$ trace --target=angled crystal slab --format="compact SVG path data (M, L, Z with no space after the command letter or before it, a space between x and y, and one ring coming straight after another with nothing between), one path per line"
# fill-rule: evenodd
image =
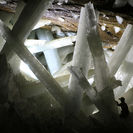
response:
M85 5L86 17L86 27L90 27L89 28L87 31L87 36L86 34L88 42L92 55L95 69L95 80L97 89L99 92L103 90L103 89L108 87L110 83L109 81L110 79L110 75L109 70L107 64L105 60L104 52L103 52L101 40L99 35L98 30L97 20L94 8L92 4L90 3Z
M49 6L53 0L40 0L39 2L35 0L29 0L28 2L22 11L19 17L19 18L15 24L12 30L12 34L18 38L19 38L19 40L25 41L25 40L33 28L42 16L44 13L44 12ZM8 61L13 55L13 51L12 53L9 45L11 44L8 42L6 42L6 44L1 52L6 54Z
M109 65L110 74L113 76L115 74L122 63L129 51L132 46L133 39L132 34L133 36L133 26L130 24L128 24L118 44L114 52L109 61L108 67Z
M97 19L96 14L94 9L93 4L89 3L85 5L86 17L86 27L90 27L89 28L87 31L87 38L91 53L92 53L93 60L94 64L95 72L95 77L94 77L96 85L96 88L98 92L97 105L100 109L100 111L105 113L106 114L110 113L112 114L117 113L117 108L114 101L114 96L113 89L112 91L113 85L111 81L111 77L109 69L107 64L105 58L103 50L101 41L98 30Z
M45 68L30 52L26 47L27 46L24 46L23 42L18 39L15 37L13 37L10 33L10 35L7 40L8 41L9 41L12 46L12 51L13 49L15 53L27 64L36 76L41 82L48 90L57 101L65 108L65 107L67 103L69 98L68 99L67 91L60 87L60 86L51 75Z
M125 59L118 70L116 74L116 78L122 81L122 86L117 88L116 87L115 94L116 98L117 98L123 95L124 94L131 79L133 75L133 57L132 59L133 55L133 47L131 47Z
M76 36L69 36L71 37L66 37L58 39L55 39L48 42L49 41L43 40L28 39L25 41L25 46L33 53L41 52L46 50L59 48L67 46L71 46L75 44L73 42L77 41L76 40Z
M91 59L90 61L91 56L90 53L91 55L89 48L86 36L86 32L87 32L85 25L85 9L83 8L81 8L80 18L79 22L77 35L76 40L72 62L72 66L77 67L78 67L82 68L84 74L87 78L89 67L90 67L90 63ZM77 86L77 82L79 82L72 76L74 75L71 75L69 81L68 90L69 88L71 99L72 97L72 102L69 104L72 104L72 111L75 113L80 111L80 107L82 103L82 97L83 93L81 87Z

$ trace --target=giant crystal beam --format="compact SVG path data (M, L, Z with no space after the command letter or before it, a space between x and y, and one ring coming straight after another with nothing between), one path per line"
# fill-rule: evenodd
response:
M97 20L94 9L93 10L93 5L89 3L89 4L85 6L86 8L86 27L90 27L89 28L87 31L87 38L88 42L93 58L94 65L95 69L95 80L97 89L99 92L103 90L103 89L108 87L109 83L110 76L109 71L107 64L105 60L105 57L103 52L102 45L98 31L97 22Z
M88 59L91 58L90 52L86 36L85 18L85 10L83 7L81 10L80 18L79 22L77 35L75 49L74 48L74 53L72 61L72 66L81 68L85 76L87 77L90 63L91 60ZM80 110L81 101L82 97L82 92L83 94L82 90L83 90L80 86L76 85L78 84L78 80L74 78L74 75L71 75L70 78L69 83L69 87L68 87L70 91L70 94L72 99L71 106L72 104L71 111L76 113L77 111L77 114Z
M87 38L88 42L93 58L94 65L95 69L95 76L96 88L99 93L99 95L102 97L96 102L99 102L99 105L104 108L101 110L99 110L107 113L112 112L116 113L117 111L116 106L114 100L114 95L112 90L112 85L110 81L110 75L109 70L107 64L105 60L105 57L103 52L102 45L98 31L97 19L96 16L93 5L90 3L85 5L86 17L86 27L90 27L89 28L87 31Z
M25 41L25 46L33 53L41 52L47 50L51 49L55 49L67 46L71 46L75 44L73 42L77 41L76 40L76 36L71 36L69 37L62 37L64 38L55 39L51 41L47 42L49 41L43 40L28 39Z
M54 0L38 0L40 1L34 0L29 0L25 7L24 8L22 12L12 30L12 35L13 33L15 37L16 35L20 40L24 41L26 39L30 32L38 21L42 16L44 12L48 7L48 5ZM11 44L10 43L8 44L8 42L7 42L3 50L1 51L7 54L5 55L7 55L9 59L10 57L10 53L11 49L9 47L11 46L7 46Z
M20 0L21 1L18 1L15 13L16 14L12 15L12 19L10 20L12 25L11 30L18 19L25 5L26 5L24 1Z
M48 90L59 103L65 108L68 98L67 92L62 88L59 85L47 71L42 65L29 51L24 45L22 41L21 41L15 37L12 36L10 32L10 37L9 35L7 41L9 41L12 46L12 48L16 53L25 63L29 65L30 69L33 71L36 76L41 82Z
M19 39L24 40L26 39L30 32L34 27L40 18L43 16L44 12L48 7L48 5L54 0L38 0L40 1L34 0L29 0L27 4L19 17L19 18L15 25L14 26L13 30L12 31L13 34L18 36Z
M46 61L51 74L53 75L54 73L58 71L61 67L61 63L59 55L57 49L50 49L48 50L44 50L43 52L45 56ZM44 29L40 29L37 31L37 35L40 40L45 40L49 42L50 41L54 39L51 31Z
M78 85L82 88L83 88L84 92L84 94L85 92L87 96L88 96L92 103L96 105L96 106L100 111L105 110L104 106L105 105L101 103L101 98L102 100L101 94L97 92L97 90L93 88L87 80L82 71L79 67L75 67L71 66L72 67L68 67L68 69L72 74L74 79L75 78L77 81L77 85ZM81 110L83 110L82 107ZM98 98L98 102L97 100Z
M107 66L109 66L110 74L113 76L115 74L122 63L131 47L133 43L132 44L133 40L133 36L132 38L133 32L133 26L130 24L128 24L118 44L114 52L109 61L109 65Z
M120 79L122 82L122 86L117 88L116 87L115 94L116 98L117 98L123 95L123 94L126 90L129 83L133 75L133 59L132 61L133 53L133 47L131 47L125 59L119 69L116 74L116 77Z
M38 78L47 88L58 102L64 107L67 104L65 104L68 98L67 94L65 92L59 85L45 69L35 58L28 50L24 45L23 42L24 38L27 37L28 34L31 30L37 21L41 16L43 14L43 10L47 8L50 1L51 0L41 0L38 2L35 0L33 0L28 2L31 2L26 6L21 15L19 19L15 25L12 32L6 31L5 32L5 28L1 27L3 29L4 35L8 38L6 39L8 47L8 48L7 52L9 52L8 50L14 50L23 61L29 65L31 69Z
M97 94L97 91L91 87L90 83L89 83L83 73L82 69L78 68L80 67L74 66L70 66L72 67L68 67L68 70L72 73L73 77L74 78L78 81L77 82L86 93L89 97L90 97L91 101L95 103L95 98Z

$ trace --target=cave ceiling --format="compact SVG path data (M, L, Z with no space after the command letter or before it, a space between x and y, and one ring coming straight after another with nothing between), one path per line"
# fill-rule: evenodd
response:
M99 13L99 20L98 22L99 26L99 30L102 42L103 42L106 44L111 44L104 47L109 47L113 46L117 44L125 28L128 23L132 24L133 22L133 9L132 4L131 4L127 2L123 5L119 5L119 4L114 6L115 0L54 0L54 1L52 4L45 13L42 18L44 20L49 20L51 21L51 25L45 26L41 28L46 28L50 29L53 25L59 26L62 30L63 31L68 31L75 32L77 31L78 23L80 15L80 11L81 7L83 7L85 3L87 3L91 1L94 4L95 8ZM17 4L19 0L0 0L0 10L3 11L13 13L15 13L17 5ZM27 2L27 0L24 1Z

